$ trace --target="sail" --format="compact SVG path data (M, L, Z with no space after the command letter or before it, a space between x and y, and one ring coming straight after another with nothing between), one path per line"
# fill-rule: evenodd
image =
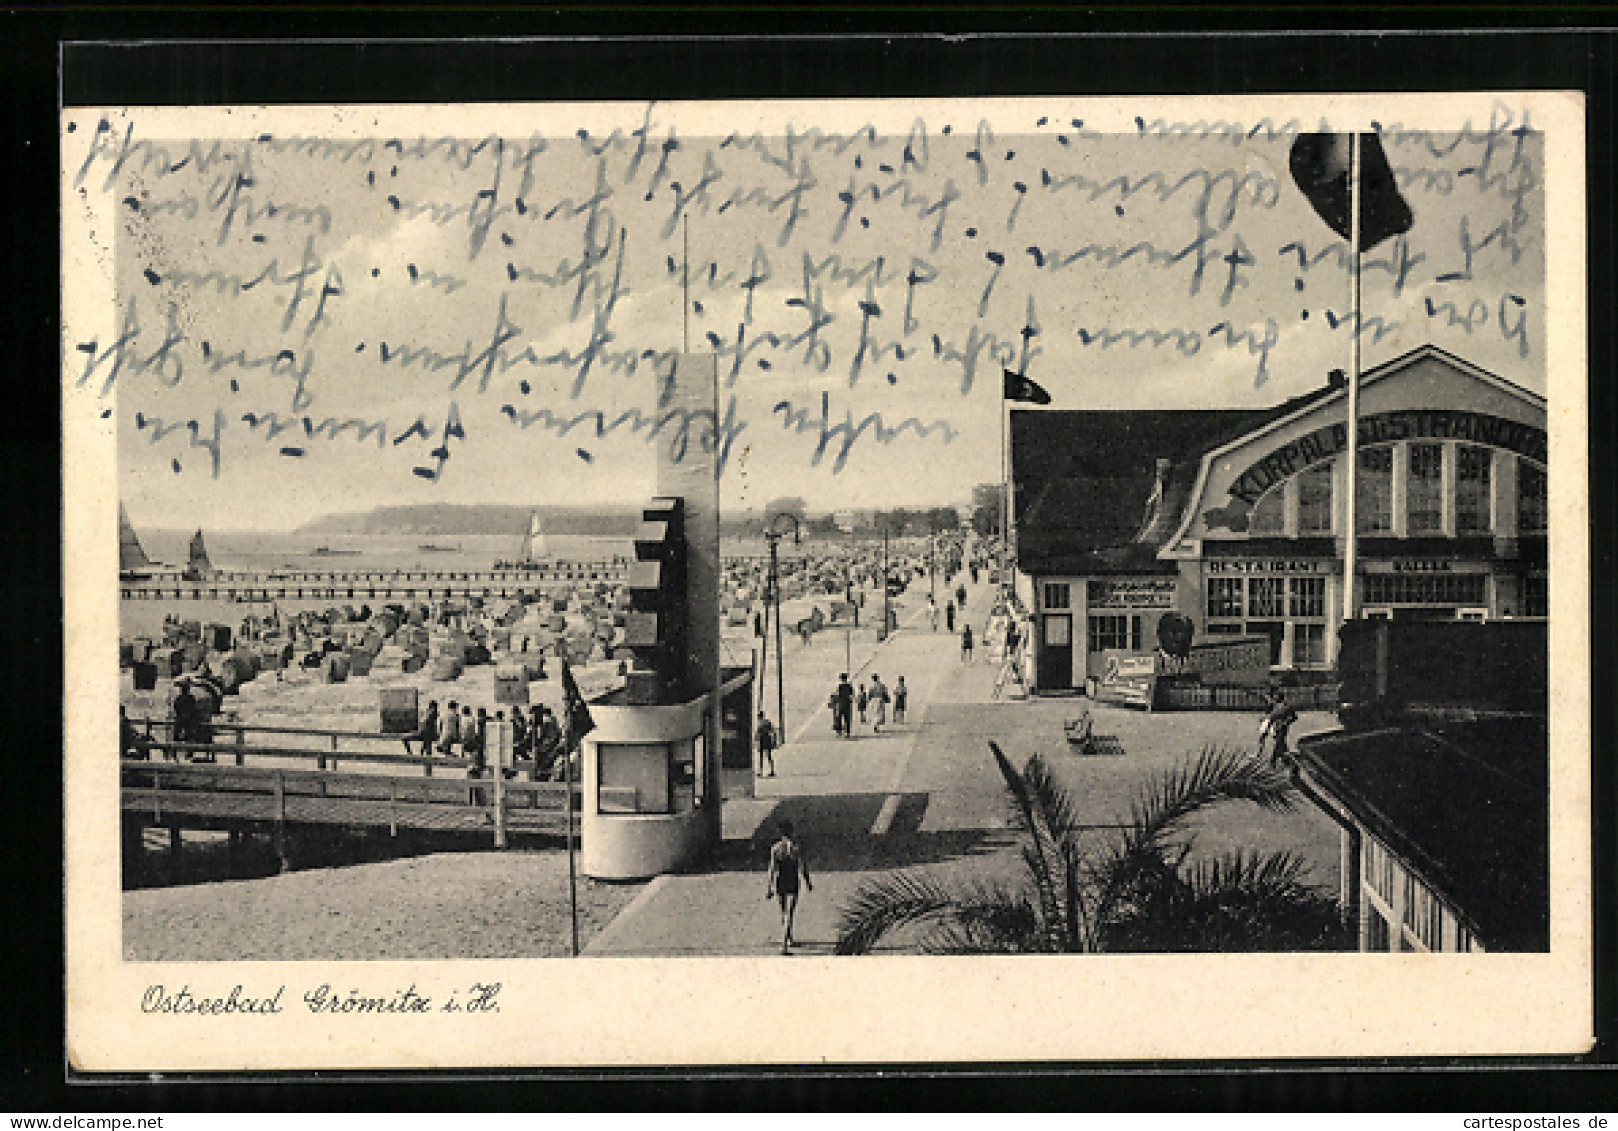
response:
M150 567L154 564L144 551L133 528L121 501L119 505L120 541L120 571L125 573Z
M199 528L191 541L188 572L194 576L201 577L210 575L213 571L204 542L202 531Z
M531 514L529 528L524 539L520 560L526 562L535 562L540 560L546 553L545 541L540 518L537 512Z

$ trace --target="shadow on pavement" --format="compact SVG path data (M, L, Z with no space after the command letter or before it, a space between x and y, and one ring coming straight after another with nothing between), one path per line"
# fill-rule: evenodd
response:
M928 793L902 794L882 836L871 833L890 795L882 793L861 793L781 798L749 838L725 840L703 872L766 871L769 851L786 821L792 822L812 873L858 871L937 863L1001 851L1011 840L1008 834L991 830L962 830L922 833L920 829L928 807Z

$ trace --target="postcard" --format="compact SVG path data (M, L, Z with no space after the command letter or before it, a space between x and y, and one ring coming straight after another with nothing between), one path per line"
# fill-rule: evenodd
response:
M1593 1041L1583 101L1576 93L615 103L70 107L61 112L68 1061L80 1072L870 1064L1576 1054Z

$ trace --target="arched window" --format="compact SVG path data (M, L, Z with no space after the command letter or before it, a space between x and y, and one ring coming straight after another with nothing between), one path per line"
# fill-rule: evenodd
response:
M1488 448L1461 444L1457 447L1456 486L1456 528L1458 534L1482 534L1492 531L1491 510L1491 494L1492 452Z
M1390 446L1363 448L1359 452L1359 477L1356 488L1357 531L1362 534L1382 534L1391 532L1393 528L1392 482L1394 449Z
M1438 443L1411 443L1408 448L1408 471L1406 492L1407 526L1410 534L1437 534L1443 531L1442 445Z
M1332 463L1328 461L1305 470L1298 477L1298 531L1303 535L1331 533L1333 528L1332 517Z

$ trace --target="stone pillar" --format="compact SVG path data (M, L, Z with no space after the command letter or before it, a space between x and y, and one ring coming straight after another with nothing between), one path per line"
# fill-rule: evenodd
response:
M712 691L701 766L703 803L712 845L718 843L721 827L721 738L719 597L720 575L718 454L720 442L718 413L717 356L710 354L680 354L664 411L677 410L691 422L689 430L671 430L657 448L657 494L684 500L687 623L683 681L689 696Z

